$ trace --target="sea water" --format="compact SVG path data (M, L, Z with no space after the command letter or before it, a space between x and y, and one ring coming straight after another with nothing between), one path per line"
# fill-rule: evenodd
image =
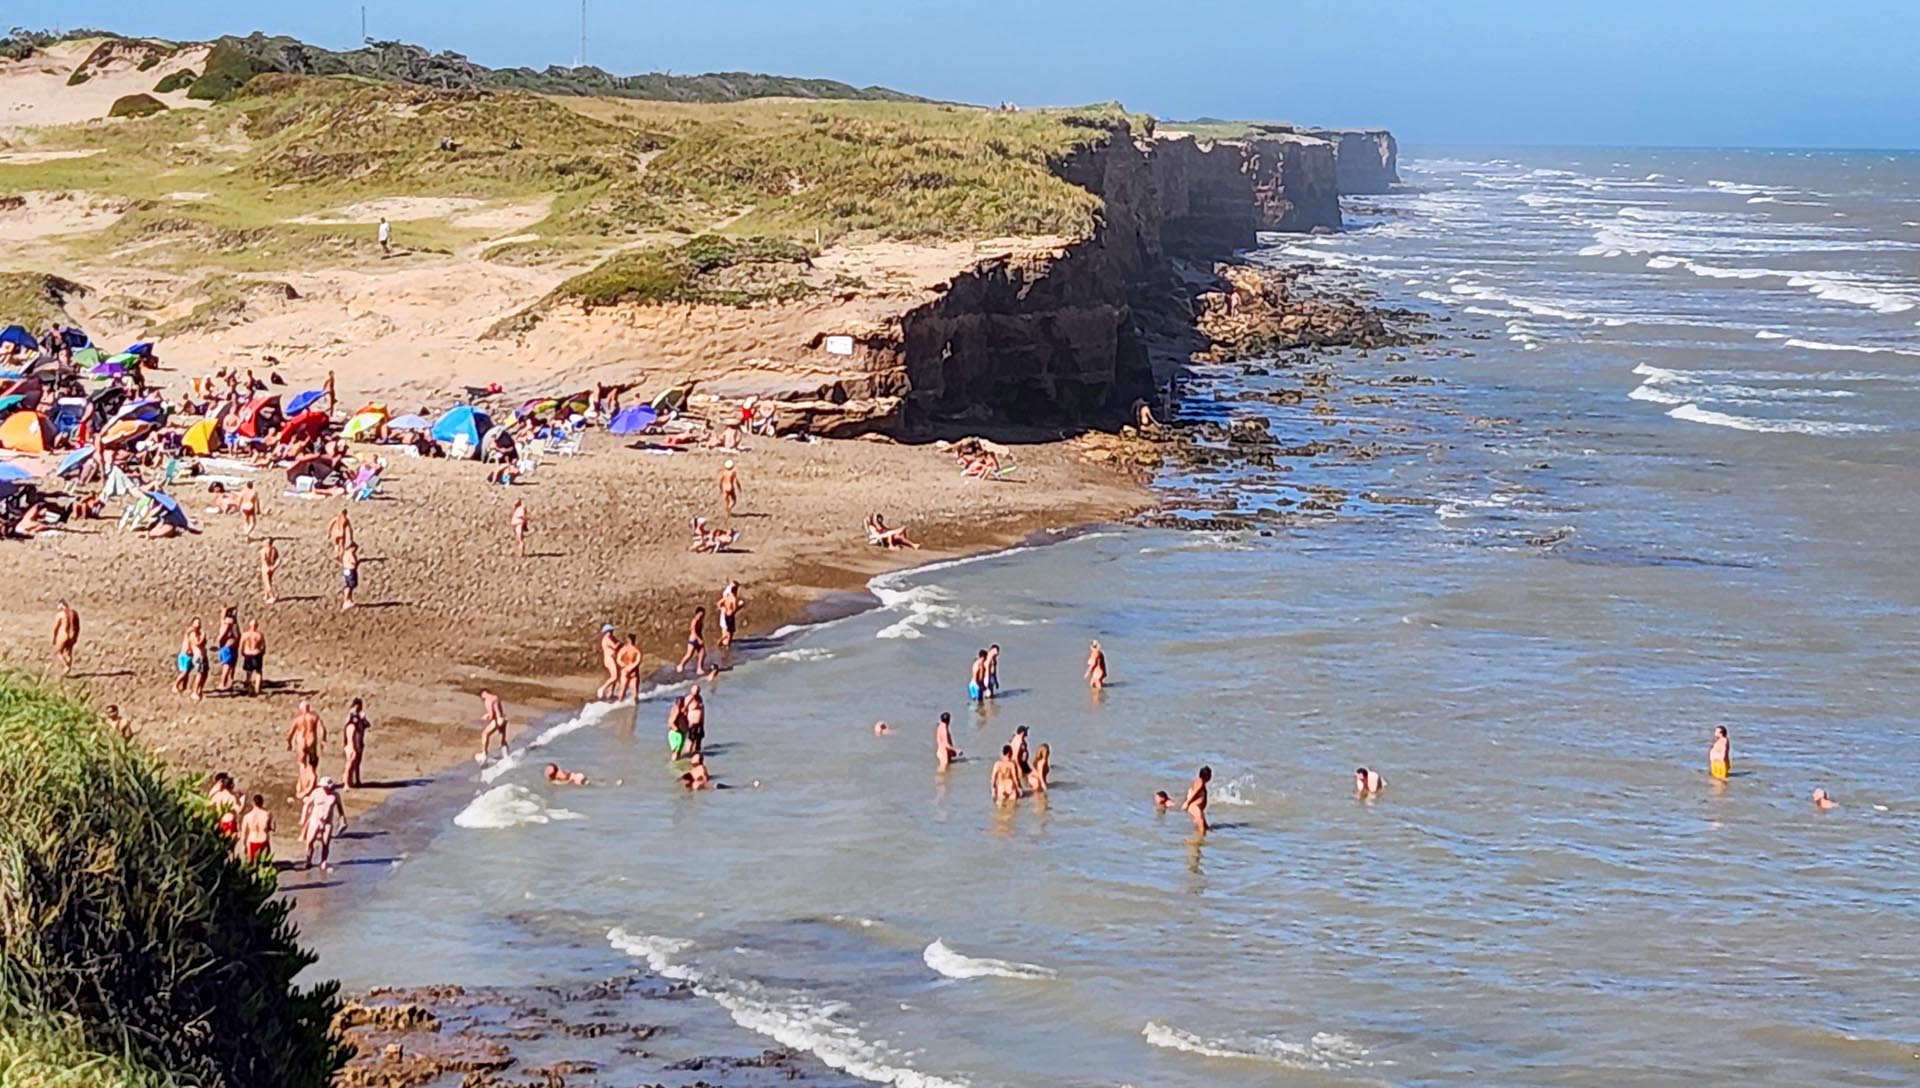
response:
M1125 528L878 580L876 610L790 633L709 687L709 761L729 790L686 795L665 758L666 690L633 710L600 704L542 726L543 746L465 782L383 877L303 915L325 972L350 984L569 982L636 967L691 985L707 1022L815 1054L850 1077L912 1088L958 1085L1905 1085L1920 1081L1920 726L1920 587L1913 550L1920 525L1920 159L1896 155L1625 151L1413 153L1405 192L1348 203L1350 233L1328 239L1273 238L1258 260L1308 261L1433 315L1454 354L1342 359L1339 420L1238 395L1300 385L1293 369L1210 368L1187 386L1190 419L1264 412L1283 441L1350 441L1287 472L1171 470L1163 482L1180 502L1285 513L1229 533ZM1005 809L988 802L989 760L1022 724L1054 753L1054 789ZM1213 832L1203 840L1151 796L1182 791L1200 764L1213 767ZM968 705L967 666L989 642L1004 647L1001 699ZM1732 730L1735 776L1716 784L1703 768L1714 725ZM943 710L968 760L937 773L931 735ZM1080 678L1091 639L1106 647L1114 683L1097 695ZM594 776L589 788L550 787L538 772L548 758ZM1386 775L1382 796L1357 801L1350 780L1360 764ZM1314 486L1339 488L1337 514L1296 514ZM1815 811L1815 785L1842 807Z

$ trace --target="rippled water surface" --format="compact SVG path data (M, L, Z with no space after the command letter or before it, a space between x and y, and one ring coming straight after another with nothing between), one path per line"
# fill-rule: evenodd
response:
M878 1083L934 1085L1905 1085L1920 1081L1920 871L1911 854L1920 828L1916 424L1920 379L1920 162L1899 156L1607 152L1451 152L1408 162L1409 191L1349 206L1354 232L1328 240L1279 239L1267 259L1317 261L1438 318L1453 354L1342 360L1338 417L1265 405L1283 442L1347 437L1369 453L1333 452L1286 473L1170 475L1170 487L1232 490L1231 506L1287 509L1317 483L1341 489L1340 514L1229 534L1125 529L881 581L879 610L792 634L710 691L711 761L732 790L685 796L664 759L664 702L585 709L523 764L491 772L429 821L427 841L355 902L309 913L324 969L354 984L441 981L513 984L605 975L633 963L694 984L711 1014ZM1054 792L998 812L988 803L985 758L936 774L930 736L945 709L968 756L987 756L1020 724L1054 750ZM1299 387L1294 368L1259 376L1224 367L1194 380L1186 413L1216 418L1249 410L1240 392ZM1178 792L1201 762L1215 768L1215 833L1198 843L1183 816L1155 813L1152 792ZM1004 699L981 712L965 704L967 661L989 641L1005 646ZM1116 684L1096 700L1078 679L1090 638L1108 648ZM1703 769L1717 723L1733 731L1736 776L1716 786ZM546 757L595 776L588 789L549 788L536 771ZM1381 768L1388 791L1361 803L1349 791L1355 765ZM1842 802L1826 813L1807 802L1817 784Z

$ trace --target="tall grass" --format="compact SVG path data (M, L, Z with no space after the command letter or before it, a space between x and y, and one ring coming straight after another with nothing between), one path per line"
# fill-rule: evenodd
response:
M171 777L142 749L106 731L87 707L16 678L0 677L0 968L0 1034L21 1041L23 1061L55 1044L126 1057L156 1075L207 1088L323 1088L346 1056L329 1025L338 1000L332 983L301 991L292 979L314 959L300 947L271 874L244 866L234 858L196 786ZM109 1071L122 1059L101 1059Z

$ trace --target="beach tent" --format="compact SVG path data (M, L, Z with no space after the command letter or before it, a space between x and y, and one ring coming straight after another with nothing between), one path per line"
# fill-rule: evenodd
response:
M22 349L37 351L39 347L38 340L25 327L18 325L10 325L0 332L0 344L10 344Z
M428 430L431 426L431 421L422 416L415 414L407 414L388 420L388 426L390 430L399 431L421 431Z
M330 421L326 414L318 411L305 411L293 416L281 429L278 441L283 444L304 439L312 439L325 431Z
M191 426L184 435L182 442L183 447L194 454L205 456L220 447L221 434L217 420L205 419Z
M613 417L608 426L609 433L616 435L623 435L641 433L654 424L658 418L658 412L650 405L636 405L624 409Z
M678 412L684 409L694 386L693 381L667 389L659 394L650 402L650 406L663 415L669 412Z
M492 419L487 413L471 406L463 405L451 409L434 422L431 431L431 437L438 442L453 443L463 440L474 450L478 450L482 435L493 428Z
M276 395L261 395L253 398L239 411L235 431L244 438L259 439L275 433L284 423L280 398Z
M343 434L350 439L355 439L377 432L380 427L387 422L388 417L384 407L372 407L361 411L352 417L343 428Z
M44 452L51 446L52 432L44 417L34 411L17 411L0 423L0 448L25 452Z
M89 460L95 456L95 448L91 446L86 446L66 454L60 462L56 470L56 475L63 478L69 478L78 474Z
M297 416L325 396L324 390L308 390L297 394L286 402L285 409L288 414Z

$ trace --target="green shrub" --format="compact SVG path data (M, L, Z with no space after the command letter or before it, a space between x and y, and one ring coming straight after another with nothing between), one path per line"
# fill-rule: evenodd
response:
M79 1043L98 1055L123 1055L159 1076L207 1088L324 1088L346 1056L329 1023L338 1005L334 983L299 991L292 979L314 959L299 946L271 874L238 863L196 787L168 776L145 751L107 731L87 707L14 678L0 677L0 948L0 1036L48 1022L71 1026Z
M76 86L87 82L91 77L91 72L83 68L77 68L71 73L66 82L68 86Z
M271 70L245 52L222 41L214 46L208 54L203 72L192 84L187 93L190 98L211 101L226 101L256 75Z
M172 1077L145 1068L126 1054L102 1054L88 1046L82 1033L70 1019L64 1023L40 1017L28 1016L4 1021L0 1029L0 1088L182 1088Z
M148 94L138 93L117 98L108 111L108 117L120 117L133 118L149 116L167 109L165 104Z
M808 291L796 267L810 261L807 249L796 244L769 238L730 239L705 234L677 247L641 249L617 255L592 269L563 282L549 297L550 301L574 301L586 307L677 301L745 306L756 302L800 297ZM730 277L721 273L741 273Z
M136 67L136 71L147 71L157 66L161 61L161 57L156 54L149 54L141 59Z
M162 77L153 88L153 92L159 94L169 93L190 87L198 78L197 74L191 69L182 69Z

